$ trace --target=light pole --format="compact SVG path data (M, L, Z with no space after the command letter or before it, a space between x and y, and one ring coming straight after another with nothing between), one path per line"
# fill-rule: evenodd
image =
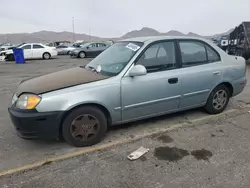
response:
M90 27L89 30L89 41L91 41L91 36Z
M75 42L75 34L74 21L74 17L72 17L72 22L73 36L73 42Z

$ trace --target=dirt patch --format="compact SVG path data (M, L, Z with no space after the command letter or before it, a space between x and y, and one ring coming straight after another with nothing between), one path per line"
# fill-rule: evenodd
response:
M170 147L164 146L166 147L159 147L155 149L154 154L155 157L160 160L164 160L168 161L175 162L182 159L184 157L189 155L189 152L187 150L181 149L174 147Z
M169 143L173 141L173 140L170 136L166 135L162 135L156 138L158 139L158 140L164 143Z
M213 156L212 152L208 150L202 149L200 150L195 150L191 152L191 156L192 155L198 160L209 160L209 158Z

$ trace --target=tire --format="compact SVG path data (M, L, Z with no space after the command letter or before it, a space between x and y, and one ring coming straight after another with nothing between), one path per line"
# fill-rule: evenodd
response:
M47 52L46 51L43 55L43 59L47 60L51 58L51 54Z
M68 143L76 147L81 147L90 146L99 143L104 137L106 133L107 129L107 118L103 112L99 109L95 107L91 106L85 106L76 109L71 112L65 119L62 126L62 135L64 139ZM95 131L95 134L91 133ZM88 128L91 126L93 128Z
M15 61L15 59L14 54L9 54L8 57L8 61Z
M208 98L207 102L205 106L205 110L210 114L218 114L224 111L227 106L231 95L229 89L224 85L219 85L211 92ZM222 93L224 97L221 97L217 98L218 96L218 94L222 95ZM218 105L220 102L218 102L218 100L221 101L221 105ZM217 97L216 96L217 94Z
M70 51L69 52L68 50L67 55L70 55Z
M85 52L80 52L78 56L81 58L85 58L86 56Z

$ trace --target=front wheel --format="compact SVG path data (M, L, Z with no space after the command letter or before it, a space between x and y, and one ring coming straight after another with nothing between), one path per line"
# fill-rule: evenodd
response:
M62 134L64 139L71 145L78 147L90 146L98 143L102 140L106 133L107 129L107 119L104 113L99 109L95 107L91 106L86 106L75 109L71 112L65 119L62 126Z
M230 98L230 93L228 88L224 85L219 85L213 90L209 96L209 97L205 106L205 109L208 113L213 114L217 114L223 112L227 106Z
M51 58L51 57L50 53L47 52L43 54L43 59L47 60Z
M15 61L15 59L14 54L9 54L7 58L9 62L10 61Z

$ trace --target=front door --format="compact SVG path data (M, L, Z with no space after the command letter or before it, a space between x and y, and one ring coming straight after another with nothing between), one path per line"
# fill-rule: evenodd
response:
M219 55L212 47L205 43L200 41L194 40L180 40L179 44L181 52L182 66L183 66L180 70L181 75L180 77L182 84L182 95L180 103L180 108L188 108L197 106L205 104L210 92L219 84L222 77L222 73L220 59Z
M179 79L179 73L178 65L176 61L175 50L175 43L172 41L166 41L155 44L150 45L147 49L135 63L136 64L140 64L146 67L147 71L147 75L133 77L125 76L121 81L122 107L122 114L123 122L152 116L157 115L163 114L169 111L173 111L178 109L179 102L181 93L181 83Z
M25 60L26 59L31 59L33 56L32 46L29 44L25 45L21 47L23 50Z

